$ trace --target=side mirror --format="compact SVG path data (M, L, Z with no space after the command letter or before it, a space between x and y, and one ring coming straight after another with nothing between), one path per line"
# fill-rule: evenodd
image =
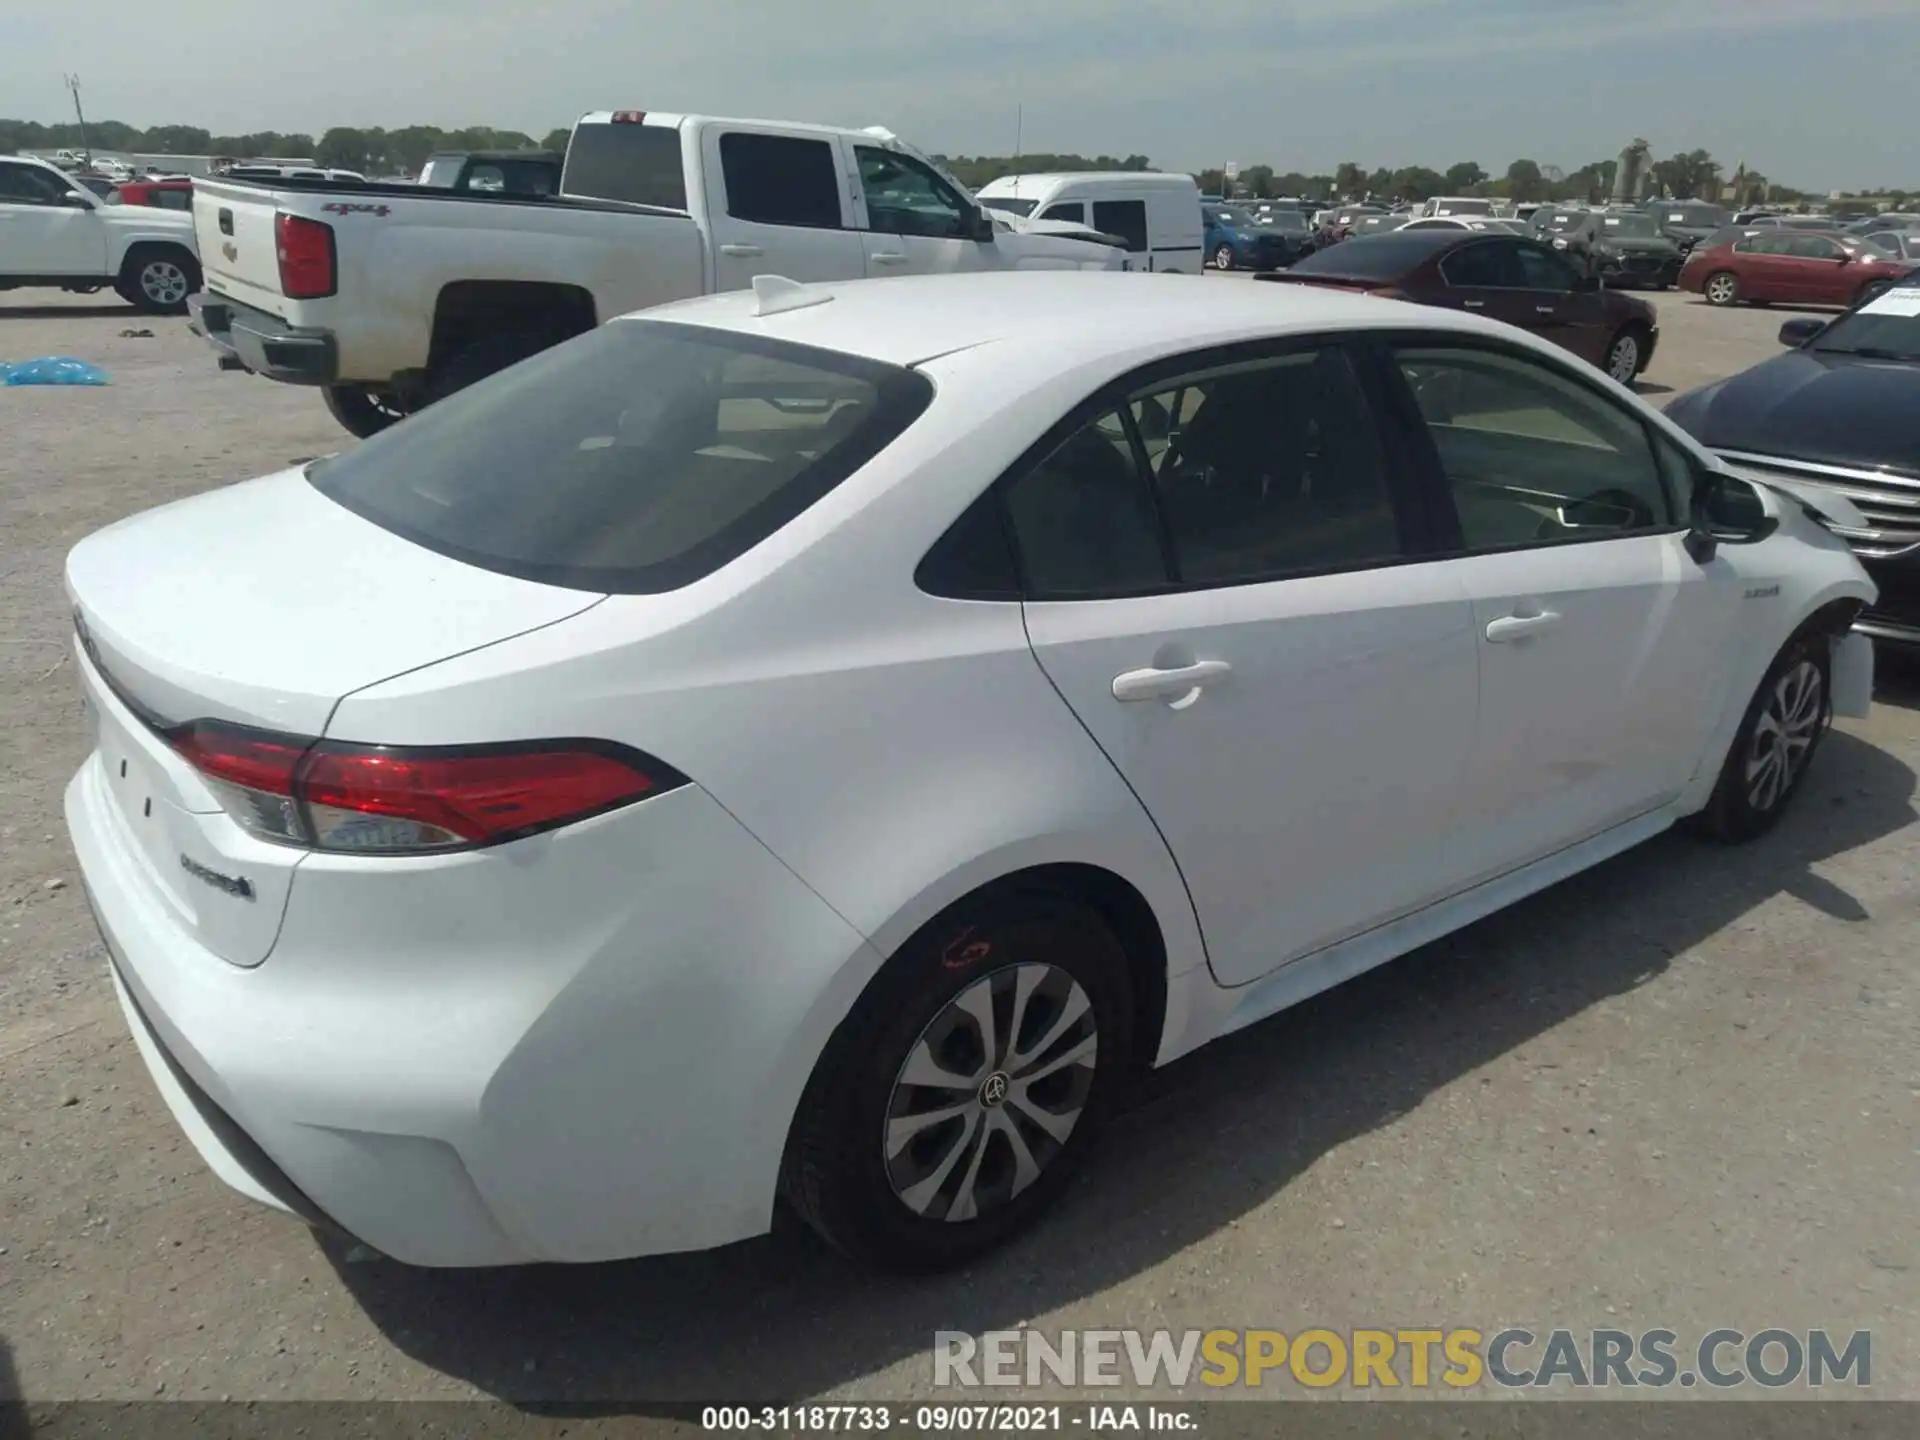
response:
M976 208L969 211L964 222L966 238L983 243L992 243L995 238L995 230L993 222L984 209Z
M91 198L83 192L78 190L70 190L61 197L57 204L67 208L84 209L94 208Z
M1755 488L1714 471L1699 475L1693 499L1692 527L1685 539L1685 547L1697 564L1707 564L1722 544L1755 544L1771 536L1779 527L1779 519L1769 513Z
M1828 329L1828 322L1815 317L1802 317L1785 321L1778 332L1778 340L1781 345L1797 348L1807 343Z

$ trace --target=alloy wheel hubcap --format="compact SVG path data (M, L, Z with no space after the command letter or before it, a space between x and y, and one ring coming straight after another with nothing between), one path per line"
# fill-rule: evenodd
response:
M1628 383L1634 378L1638 368L1638 342L1633 336L1622 336L1613 346L1610 358L1610 375L1620 383Z
M1768 812L1780 803L1802 771L1825 716L1823 681L1817 665L1803 660L1783 674L1767 698L1756 726L1745 770L1749 803L1756 812Z
M923 1218L953 1222L969 1221L1003 1206L1032 1185L1065 1148L1090 1095L1098 1059L1098 1021L1084 988L1067 971L1042 962L1011 965L973 981L947 1004L919 1036L898 1073L889 1100L882 1144L888 1179L900 1201Z
M188 289L185 273L176 265L165 261L154 261L143 268L140 281L143 292L156 302L164 304L176 304L186 296Z
M1719 301L1724 301L1731 296L1733 287L1731 281L1721 278L1710 283L1709 290L1709 298Z

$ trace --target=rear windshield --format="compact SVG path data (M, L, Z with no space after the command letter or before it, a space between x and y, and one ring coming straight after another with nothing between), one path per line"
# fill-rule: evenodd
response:
M978 196L979 203L983 206L1019 216L1030 216L1036 207L1038 200L1001 196Z
M1433 229L1406 233L1394 232L1358 236L1316 252L1296 262L1286 273L1294 275L1319 274L1343 278L1386 281L1400 278L1428 259L1462 233L1451 229Z
M675 126L623 123L581 123L575 127L565 156L562 192L570 195L686 210L687 200L680 134Z
M933 387L915 371L785 342L657 321L622 320L589 332L457 393L339 455L311 463L306 476L320 492L379 526L441 554L493 571L566 588L613 593L660 593L692 583L734 559L788 523L889 444L926 408Z

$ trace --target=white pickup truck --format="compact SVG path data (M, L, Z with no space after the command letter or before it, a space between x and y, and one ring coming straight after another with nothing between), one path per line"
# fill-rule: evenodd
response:
M711 292L747 288L760 273L813 282L992 268L1124 269L1127 255L1111 238L1070 224L1025 222L984 210L933 162L887 132L629 111L591 113L578 121L567 148L559 197L485 194L392 184L211 180L196 183L194 216L207 288L189 303L195 327L219 352L222 365L321 389L334 416L357 436L371 434L421 406L618 314Z
M55 287L86 294L111 285L126 302L151 313L179 313L202 279L194 248L194 228L187 214L152 207L107 205L53 164L26 157L0 156L0 291L20 287Z

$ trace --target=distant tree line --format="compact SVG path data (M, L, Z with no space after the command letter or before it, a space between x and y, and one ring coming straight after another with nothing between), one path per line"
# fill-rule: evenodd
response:
M266 132L224 136L193 126L168 125L142 129L112 120L89 122L85 142L78 125L0 119L0 152L93 146L96 150L160 154L212 154L242 157L311 157L322 165L376 173L417 172L433 150L541 148L564 150L570 130L557 127L538 140L522 132L481 127L447 130L428 125L395 129L336 127L320 134ZM1355 199L1369 195L1419 201L1438 195L1470 195L1519 201L1605 201L1615 179L1615 159L1596 160L1569 172L1522 157L1495 176L1476 162L1462 161L1440 172L1423 166L1369 169L1354 161L1344 161L1330 173L1281 172L1266 163L1242 167L1230 187L1235 197L1268 198L1285 195L1317 200ZM1811 198L1741 166L1730 178L1706 150L1697 149L1652 162L1654 192L1679 199L1719 198L1728 178L1737 182L1736 204L1769 200L1792 203ZM1148 171L1156 168L1146 155L1025 154L1017 157L938 156L954 176L973 189L1008 174L1092 170ZM1228 193L1222 167L1200 171L1195 179L1206 194ZM1905 203L1920 191L1887 189L1863 192L1859 198Z
M565 148L569 130L556 129L539 142L522 132L480 127L446 130L433 126L412 126L396 129L336 127L319 135L267 131L236 135L216 134L200 127L169 125L142 129L114 120L89 121L84 140L78 123L48 124L0 118L0 154L25 150L80 149L84 144L103 152L192 155L229 155L238 158L311 158L322 165L374 173L417 172L431 152L443 149Z

